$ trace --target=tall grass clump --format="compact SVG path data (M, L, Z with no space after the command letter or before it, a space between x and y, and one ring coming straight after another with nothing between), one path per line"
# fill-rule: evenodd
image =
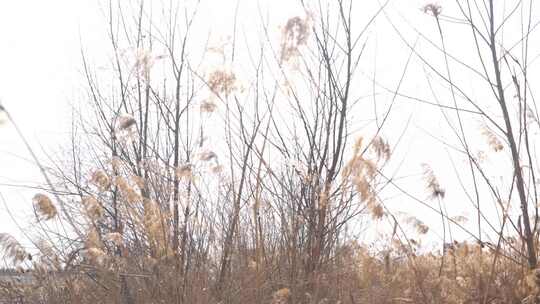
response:
M46 181L32 199L34 216L26 247L10 234L0 233L0 249L10 269L0 273L0 299L20 303L314 303L537 303L540 292L540 273L537 262L539 228L533 134L529 133L537 122L525 66L499 40L494 1L486 0L484 10L458 1L457 8L463 19L446 16L447 8L432 2L421 9L434 24L436 41L420 34L436 48L441 70L410 42L386 12L388 1L367 14L355 1L298 2L300 13L283 21L279 31L263 22L256 38L243 44L235 28L233 38L214 47L214 39L201 39L197 11L202 3L184 11L174 6L162 8L163 18L155 18L156 4L143 1L109 2L106 24L111 50L110 69L96 69L87 50L82 50L82 69L86 82L86 99L74 111L70 142L66 152L44 165L17 128ZM428 195L425 199L400 185L398 173L402 160L395 156L402 137L392 137L388 126L407 68L385 106L371 112L359 87L375 87L376 79L368 81L360 73L370 28L384 16L408 50L407 67L413 58L438 77L451 105L440 104L433 78L426 78L437 103L407 97L438 107L456 142L445 142L465 164L459 175L461 188L477 218L473 228L448 212L448 201L456 190L426 161L414 185ZM484 72L474 71L494 95L495 108L475 102L455 79L455 66L474 69L450 54L445 24L447 20L471 26ZM496 183L474 149L479 141L489 147L488 157L509 153L510 182ZM423 215L395 211L388 198L397 195L431 212L427 222ZM426 245L434 233L431 218L441 222L442 234L436 248ZM480 119L479 139L473 136L465 115ZM496 220L489 216L485 201L495 202ZM467 242L454 237L456 230L468 236ZM509 212L512 205L518 206L519 214ZM9 122L16 126L14 117L7 115ZM528 11L521 1L517 7Z

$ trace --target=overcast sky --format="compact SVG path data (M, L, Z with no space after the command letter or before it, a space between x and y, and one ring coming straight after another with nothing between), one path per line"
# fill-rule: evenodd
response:
M69 102L78 96L80 57L80 31L91 42L99 35L93 28L99 19L99 13L95 5L96 1L29 1L3 1L0 5L0 35L2 42L0 49L0 100L16 119L36 150L54 151L68 134L69 119ZM12 213L22 219L18 221L23 227L27 225L28 213L31 209L31 198L34 191L5 185L32 185L42 181L37 170L12 126L5 124L0 127L0 184L0 193L4 196ZM0 231L21 235L2 205L0 216Z
M81 76L81 47L98 64L108 65L106 54L110 49L104 27L105 17L100 1L86 0L17 0L19 1L0 1L0 100L10 111L32 143L35 149L55 155L61 150L62 144L69 140L71 106L84 101L84 80ZM393 130L386 133L390 142L396 143L400 133L410 121L409 128L400 145L397 161L406 160L401 168L404 176L412 176L409 182L417 193L421 193L420 163L429 163L438 174L443 184L458 187L453 165L462 168L467 164L458 159L452 164L449 149L439 140L451 138L451 132L444 131L445 123L438 109L400 98L395 108L387 128ZM0 126L0 192L6 199L11 211L18 217L30 216L32 192L18 186L33 184L40 181L39 175L22 143L10 125L6 124ZM360 70L368 78L376 68L378 81L394 89L397 85L410 51L398 37L382 14L368 34L367 58ZM251 31L259 25L257 3L272 16L271 29L279 30L278 25L301 12L292 0L240 0L240 29ZM411 0L390 1L387 12L402 29L411 43L418 37L413 27L437 38L432 18L422 13L421 8L425 1ZM201 36L205 38L209 29L215 37L228 34L232 29L236 0L203 1L199 16ZM407 93L433 99L427 88L425 68L415 58L407 71L407 77L401 88ZM458 33L467 33L468 29L456 24L448 24L444 26L454 33L447 41L455 55L474 63L474 55L470 49L459 47L466 39ZM457 215L472 208L464 202L463 193L449 191L446 200L451 202L451 213ZM8 232L19 235L3 205L0 209L0 232ZM419 212L426 221L436 223L435 216L422 208L395 206L399 209ZM475 82L466 74L459 80L480 99L485 92L473 89ZM365 5L367 13L360 20L376 10L379 4L376 0L363 1L352 1L357 5ZM407 203L407 199L401 196L392 197L395 205ZM420 38L418 46L429 53L429 44ZM451 6L451 1L439 1L444 8ZM366 93L370 91L372 84L365 82L365 89ZM478 143L478 150L487 148L485 143ZM470 119L470 125L479 124L476 120ZM41 157L46 157L46 153L40 153Z
M21 0L21 1L0 1L0 100L16 120L27 137L43 159L49 155L56 157L69 140L71 110L81 102L85 102L85 89L82 68L81 49L85 51L97 66L108 66L111 47L106 32L106 15L107 1L81 0ZM29 154L12 126L4 123L0 127L0 193L6 200L10 211L22 227L29 227L33 224L31 198L37 190L27 188L43 181ZM228 35L233 26L232 19L237 4L236 0L221 1L202 1L200 12L198 30L201 37L205 37L210 33L217 38ZM272 13L283 20L298 13L298 6L290 5L288 0L274 1L259 1L262 9L275 5ZM242 27L258 22L256 1L240 1ZM0 207L0 232L7 232L17 236L22 235L2 203Z

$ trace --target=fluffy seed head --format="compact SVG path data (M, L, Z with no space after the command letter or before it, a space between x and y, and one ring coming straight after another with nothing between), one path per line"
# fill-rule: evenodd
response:
M2 248L4 253L4 259L10 260L16 264L20 263L30 258L30 256L18 241L11 235L7 233L0 233L0 248Z
M482 132L482 136L483 134L486 138L490 147L496 152L503 150L503 146L501 142L495 133L490 129L486 126L485 125L481 127Z
M121 130L128 130L132 127L136 125L136 121L131 115L125 114L118 117L118 129Z
M51 200L47 195L43 194L36 194L33 199L34 211L35 209L36 214L40 220L49 220L53 218L57 215L57 210Z
M422 9L424 12L424 13L432 15L432 16L437 17L441 14L442 10L442 7L439 5L435 3L428 3L430 4L426 4Z
M378 159L388 160L390 158L391 150L389 145L382 137L378 136L374 139L373 139L371 148L375 153Z
M429 227L426 225L420 220L415 217L411 217L413 216L406 218L406 222L410 224L416 229L419 234L426 234L428 231L429 233Z
M217 166L214 166L211 168L211 172L215 174L221 173L223 170L223 166L221 165L215 165Z
M212 151L204 151L206 152L201 152L199 155L199 159L203 161L209 161L217 157L217 155Z
M441 186L432 169L429 165L425 164L422 165L424 172L424 178L427 184L427 188L430 192L430 195L432 199L439 198L443 199L445 195L445 189Z
M85 256L93 263L97 265L101 265L104 263L107 256L105 252L104 251L100 249L95 247L92 247L85 250Z
M100 191L106 191L110 186L110 179L106 173L102 170L97 170L92 174L90 182L96 186L97 186Z
M235 74L232 72L221 69L217 69L210 74L207 81L209 87L211 91L220 96L227 96L237 89L236 83L237 81Z
M215 103L211 101L206 100L202 102L200 107L200 111L204 113L211 113L215 111L217 107Z
M190 179L192 176L192 165L190 164L185 164L181 166L177 168L176 167L175 173L177 178L180 179Z
M82 202L82 203L87 217L94 221L102 217L103 215L103 209L99 203L94 197L90 196L83 197Z
M105 238L106 240L111 242L118 246L122 246L123 244L123 239L122 234L121 234L117 232L106 233Z
M283 62L287 62L299 54L299 47L305 45L309 36L309 24L307 19L303 19L297 16L288 20L285 26L282 31L281 54L281 59Z

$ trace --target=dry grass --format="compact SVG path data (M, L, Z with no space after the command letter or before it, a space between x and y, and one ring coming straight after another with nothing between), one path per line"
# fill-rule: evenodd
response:
M337 29L331 29L325 18L314 20L312 16L291 18L284 24L274 56L261 58L255 77L266 78L263 66L271 57L276 61L270 70L279 71L268 87L262 81L240 82L244 75L219 67L206 74L197 72L178 46L165 46L166 56L155 56L144 48L171 41L188 41L174 36L158 38L139 34L134 62L114 64L114 75L120 83L111 86L112 98L88 76L95 116L82 123L83 140L74 135L71 162L43 170L52 195L36 194L32 202L37 220L32 250L8 234L0 234L0 246L5 260L31 280L0 280L0 296L16 303L120 303L127 304L168 303L217 304L268 303L272 304L441 303L536 303L540 292L540 270L528 266L525 240L501 229L498 244L456 242L444 245L443 252L426 250L421 244L431 228L415 216L396 217L386 206L380 191L394 181L382 175L394 152L379 126L370 141L367 133L350 145L352 110L357 79L353 77L355 54L351 23L342 0L337 2ZM431 208L445 226L459 226L460 218L450 218L441 206L447 192L430 166L423 165L423 182L431 200L439 203L439 210ZM362 221L393 224L393 232L375 244L359 243L356 234ZM485 125L481 131L493 152L503 151L503 138ZM521 235L521 218L512 223L500 200L502 226L512 224ZM439 20L443 9L437 4L427 4L422 10ZM218 143L207 143L207 129L215 129L224 140ZM124 33L145 33L140 19L134 31L125 29ZM163 80L154 79L152 69L163 69ZM208 50L226 57L224 46ZM175 35L176 27L159 33ZM343 32L345 42L341 36L328 36L334 32ZM119 43L111 32L115 52ZM134 69L137 73L122 74Z
M217 272L222 250L219 234L213 228L217 218L194 217L189 223L191 240L182 251L174 251L171 240L171 213L144 191L150 180L139 176L115 175L113 171L127 164L118 159L111 172L90 170L87 192L92 193L83 197L76 205L86 233L78 245L67 251L43 242L38 245L40 252L33 259L13 237L3 234L0 238L6 257L19 264L24 263L32 281L1 283L0 293L5 298L54 303L190 303L441 303L519 303L533 299L538 293L537 272L529 271L519 249L524 245L519 240L509 239L507 245L498 247L466 243L454 243L443 253L427 251L420 246L422 237L430 228L413 216L406 216L399 224L411 226L417 232L408 237L396 231L386 240L381 240L385 247L360 244L350 238L334 245L328 255L315 270L307 268L306 260L301 260L310 252L293 246L292 239L300 237L300 230L290 230L283 221L280 228L268 229L267 224L277 224L269 221L262 225L266 231L258 231L259 242L253 243L254 235L249 218L250 210L245 211L246 219L241 220L229 256L230 265L224 289L216 291ZM391 218L384 210L373 188L378 160L388 159L390 149L382 139L375 140L372 149L373 158L361 153L364 147L360 138L352 148L351 158L342 170L343 186L359 192L361 200L375 219ZM53 221L59 216L50 198L44 195L34 197L38 217ZM185 164L171 171L183 183L194 183L194 164ZM434 197L440 197L443 191L432 170L426 166L426 186ZM121 225L110 224L115 218L106 199L110 192L117 193L116 213L122 214ZM336 198L321 194L319 203L320 209L340 205ZM269 217L272 213L259 202L256 209ZM209 157L202 157L200 161L206 163Z
M235 252L233 266L227 291L227 303L320 303L518 303L537 295L538 290L535 272L530 272L495 252L474 244L457 244L447 252L444 262L441 255L432 253L418 254L416 248L395 242L391 249L373 253L366 247L351 243L338 248L336 257L316 274L315 288L309 288L308 282L303 280L301 274L293 282L288 274L292 267L286 260L287 252L276 252L261 264L248 266L250 258L241 252ZM28 299L43 299L47 303L122 303L120 291L122 277L127 280L133 299L133 303L171 303L177 300L174 296L179 274L173 271L175 262L171 255L162 255L156 258L127 256L117 257L107 254L99 248L93 247L87 250L87 265L65 272L34 271L35 280L30 284L16 283L3 286L1 290L3 297L16 295ZM211 290L213 279L211 261L206 261L204 266L201 261L187 279L189 284L184 296L186 303L218 303ZM119 235L109 236L106 240L119 245Z

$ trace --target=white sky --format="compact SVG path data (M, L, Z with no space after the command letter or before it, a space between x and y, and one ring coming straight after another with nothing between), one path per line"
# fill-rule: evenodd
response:
M108 65L105 55L110 49L106 33L103 27L104 17L99 1L89 0L20 0L0 2L0 100L8 108L36 149L54 154L60 151L63 142L69 140L70 105L82 101L84 94L83 80L80 72L82 65L80 52L81 42L87 53L99 63ZM423 198L420 174L420 163L429 163L448 190L446 202L451 202L450 213L461 214L466 208L445 146L429 136L428 132L442 139L450 135L439 111L429 106L422 106L409 101L399 100L387 128L390 142L394 144L409 117L413 117L410 128L400 145L401 152L396 161L406 158L401 174L417 176L409 182L413 187L412 192ZM7 124L0 126L0 192L8 200L9 208L18 216L30 218L32 192L5 184L23 185L40 181L36 167L26 161L30 157L12 127ZM409 52L381 15L376 26L370 31L365 63L369 65L360 69L370 75L376 62L378 81L392 88L396 86ZM409 22L436 39L433 20L419 11L425 1L413 0L393 0L388 9L395 21L408 35L409 40L413 43L415 36L406 23L401 19L400 14ZM217 36L231 30L236 0L204 0L198 20L212 29ZM423 70L417 59L413 61L403 87L404 93L430 99ZM277 24L299 13L292 0L260 0L262 9L271 12ZM257 1L240 0L240 28L249 29L258 25ZM436 225L439 219L416 205L405 207L398 204L411 204L400 195L391 201L398 208L413 212L427 222ZM475 55L470 53L470 49L459 47L466 39L458 35L451 35L447 42L457 56L475 61ZM19 235L16 227L1 205L0 212L0 232L8 232ZM467 79L468 75L463 73L462 84L478 97L484 96L482 91L472 90L476 83ZM354 1L356 5L365 5L368 12L376 8L378 0ZM455 25L448 25L448 29L468 33L468 30ZM430 46L421 40L419 46L426 50ZM456 159L457 166L463 169L464 163ZM364 83L367 93L371 88L371 84ZM439 1L444 6L454 1ZM478 143L479 149L485 149L485 144ZM207 32L201 31L201 35L206 37ZM470 121L473 127L478 122Z
M69 142L71 105L84 102L85 90L82 74L81 46L88 56L101 66L107 66L110 47L105 26L107 1L87 0L20 0L20 1L0 1L0 100L16 120L35 150L45 159L48 153L54 157L61 151L63 143ZM27 189L24 186L42 182L41 176L13 127L4 123L0 128L0 193L6 198L9 209L22 227L30 227L32 223L31 199L37 190ZM206 38L210 26L216 37L228 34L222 29L232 29L232 19L236 5L236 0L220 1L202 1L201 14L198 19L203 25L200 34ZM288 0L261 2L261 8L277 5L273 12L285 19L296 14ZM19 229L14 223L2 203L0 209L0 232L7 232L17 236L21 236ZM243 15L241 23L246 27L257 22L256 1L245 1L241 2L241 9L252 13Z
M3 42L0 47L0 100L12 114L36 150L54 151L68 134L69 112L68 103L76 96L80 62L80 49L79 28L86 38L95 39L97 33L92 30L92 22L99 18L95 5L90 5L95 1L33 1L23 0L21 1L4 1L0 3L0 36ZM41 181L36 167L27 161L30 157L12 126L7 124L0 127L0 183L17 184L31 184ZM0 191L6 199L10 209L17 216L27 214L31 208L31 199L33 191L23 191L23 189L1 185ZM21 235L2 206L0 210L0 231ZM18 223L26 225L24 216Z

